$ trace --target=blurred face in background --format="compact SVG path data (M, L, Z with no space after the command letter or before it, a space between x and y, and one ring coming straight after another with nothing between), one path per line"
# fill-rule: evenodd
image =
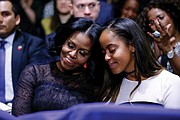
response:
M56 0L56 7L59 12L59 13L64 14L65 14L65 15L70 13L70 7L69 7L71 3L71 0Z
M138 1L136 0L126 0L124 5L121 11L121 18L128 18L133 19L133 20L137 18L139 9L140 6Z
M99 16L100 8L100 4L98 0L72 0L72 3L70 7L71 7L71 14L75 17L84 17L89 18L95 21L98 17Z

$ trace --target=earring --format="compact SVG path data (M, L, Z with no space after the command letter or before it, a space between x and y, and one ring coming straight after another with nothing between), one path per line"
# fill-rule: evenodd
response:
M85 63L83 67L86 69L87 68L87 64Z

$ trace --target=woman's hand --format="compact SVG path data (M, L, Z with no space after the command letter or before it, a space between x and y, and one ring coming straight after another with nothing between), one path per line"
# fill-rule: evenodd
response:
M23 9L30 8L32 6L33 0L22 0L20 1L21 3L22 8L23 6Z
M36 13L35 12L31 7L34 1L32 0L21 0L20 3L21 1L21 5L25 12L28 18L31 22L33 24L37 23L36 22Z
M153 20L154 25L149 25L152 30L154 31L158 31L160 34L160 36L159 37L155 37L153 34L153 33L148 32L147 34L154 39L154 40L157 44L159 48L163 53L164 54L166 54L170 51L175 47L175 38L174 36L170 36L169 31L170 26L171 28L171 24L169 24L166 26L161 25L160 21L158 18ZM158 48L154 49L157 50L157 49Z
M153 49L156 57L159 58L163 53L159 48L157 43L154 41L153 44Z

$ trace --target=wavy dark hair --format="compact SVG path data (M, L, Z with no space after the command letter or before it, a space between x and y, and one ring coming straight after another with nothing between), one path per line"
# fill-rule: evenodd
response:
M136 90L141 83L141 76L145 77L147 78L158 74L159 70L162 70L163 68L159 62L157 60L150 46L150 43L146 38L143 33L141 29L136 22L130 19L126 18L118 18L113 20L112 20L106 24L103 28L103 30L107 29L113 32L114 34L123 39L124 43L128 46L131 44L134 44L135 50L134 54L135 64L135 73L136 79L138 82L138 84L131 93L130 95ZM106 82L104 83L107 88L105 88L101 97L101 99L103 99L106 101L110 99L113 103L116 100L120 87L122 80L125 76L125 72L117 75L110 75L110 78L106 78L112 81L110 83L109 80L106 84Z
M166 12L172 20L176 29L180 32L180 11L179 11L177 6L175 5L176 3L171 1L171 2L166 1L162 0L151 0L149 3L143 10L138 17L136 22L137 22L145 33L149 32L153 32L149 27L148 25L149 23L147 15L148 11L152 9L153 8L157 8L162 10Z
M90 57L86 63L88 72L89 73L94 77L96 68L96 61L98 58L98 52L100 48L99 44L98 43L98 39L100 34L101 28L99 25L94 23L91 19L87 18L73 18L70 22L63 24L56 30L56 34L53 39L52 37L51 43L53 41L50 46L49 50L51 54L59 56L59 54L61 51L62 46L69 37L75 33L78 32L86 33L86 34L89 38L92 41L93 45L91 52L91 56Z

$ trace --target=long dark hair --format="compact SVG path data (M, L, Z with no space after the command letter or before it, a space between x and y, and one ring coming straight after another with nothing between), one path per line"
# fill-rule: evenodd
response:
M162 70L162 66L160 64L157 60L150 46L150 44L145 37L141 29L138 25L137 23L130 19L126 18L118 18L113 20L112 20L106 24L103 28L103 30L107 29L111 31L116 35L119 37L123 38L123 39L127 46L133 43L135 48L134 56L135 62L135 73L136 79L138 82L138 84L131 93L132 94L138 87L141 83L141 78L142 76L146 78L153 76L157 74L158 74L159 70ZM112 73L109 79L112 81L106 83L111 85L103 85L107 87L107 86L110 88L106 88L106 95L102 96L102 98L108 96L108 99L105 100L107 100L111 98L112 103L113 102L115 101L120 88L120 87L123 77L125 77L125 73L121 73L118 75L113 76Z
M54 12L53 17L52 15L52 20L50 26L50 27L52 30L56 30L58 27L59 26L61 25L61 22L59 18L59 14L58 10L56 6L57 6L57 0L53 0Z

